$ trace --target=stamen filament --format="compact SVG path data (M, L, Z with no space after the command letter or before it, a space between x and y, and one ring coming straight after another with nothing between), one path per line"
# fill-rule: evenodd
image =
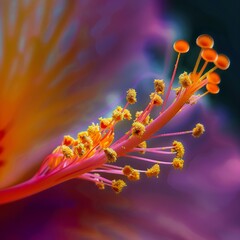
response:
M156 160L147 158L136 156L130 155L126 155L126 157L139 160L144 161L150 162L154 163L161 164L171 165L173 163L171 162L160 161Z
M134 148L133 151L137 151L137 152L141 151L154 153L165 154L175 154L172 152L157 150L160 148Z
M190 131L185 131L170 133L166 133L152 136L151 139L154 138L164 137L173 136L182 135L192 133L192 130L188 130Z
M202 49L199 54L196 62L193 70L193 73L194 75L197 71L201 58Z
M205 61L199 73L198 74L199 79L206 68L208 63L209 62Z
M179 52L177 56L177 57L174 69L172 75L169 86L168 85L167 93L162 106L161 112L165 111L164 110L165 105L166 106L170 93L170 92L172 88L173 82L175 78L178 65L181 53Z

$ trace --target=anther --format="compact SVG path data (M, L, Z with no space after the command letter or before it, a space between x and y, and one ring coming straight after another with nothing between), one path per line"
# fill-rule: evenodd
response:
M124 181L119 179L120 180L113 180L112 183L112 188L116 193L120 193L125 186L127 186L125 182Z
M128 177L128 179L132 181L136 181L140 179L140 175L139 171L138 171L134 169L129 165L126 165L123 169L123 171L122 169L124 175Z
M105 129L110 126L111 122L112 122L112 118L99 118L100 125L101 129Z
M136 94L137 94L135 89L129 89L127 92L126 99L129 104L133 104L137 102Z
M187 72L185 72L179 75L179 82L181 86L185 88L189 87L192 83L192 81Z
M67 158L72 158L74 155L72 149L67 146L63 145L62 146L62 151L63 155Z
M123 116L122 109L123 111L122 107L118 106L113 112L112 114L112 118L116 121L120 121L123 120Z
M142 123L138 122L134 122L132 125L132 135L135 136L141 137L144 133L145 131L145 127Z
M154 105L159 106L161 106L163 103L163 99L160 97L162 96L160 96L155 93L151 93L150 95L150 99L152 100Z
M172 162L173 167L176 169L180 169L181 170L183 168L184 164L184 160L179 158L174 158Z
M205 129L203 125L199 123L197 124L196 125L193 129L192 132L192 136L196 137L197 138L201 136L205 131Z
M154 82L154 87L157 94L164 94L165 86L164 80L155 79Z
M84 155L86 151L85 148L84 144L80 143L78 145L74 147L74 153L78 156L80 157Z
M104 148L104 152L107 158L108 162L112 163L115 162L116 162L117 158L117 154L114 150L110 148L106 148L105 150Z
M160 168L159 164L154 164L151 168L147 169L146 172L147 177L158 177L158 176L160 172Z
M74 141L75 143L74 137L73 139L70 135L66 135L65 137L64 135L63 144L64 145L68 146L73 145Z
M133 119L132 118L132 116L129 110L128 109L124 109L123 112L123 118L129 120Z
M96 186L101 190L104 190L105 189L105 185L103 181L99 181L95 182Z
M176 157L178 158L182 158L184 155L185 151L184 147L182 143L178 141L173 141L173 146L171 150L171 151L176 153Z

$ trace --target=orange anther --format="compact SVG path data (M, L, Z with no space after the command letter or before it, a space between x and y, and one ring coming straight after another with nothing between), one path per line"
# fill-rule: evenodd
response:
M216 72L212 72L208 74L207 77L208 83L217 84L219 84L221 80L219 74L216 73Z
M201 57L206 61L209 62L213 62L217 60L218 56L217 52L213 49L209 48L205 48L207 49L203 49L201 53Z
M184 40L179 40L175 42L173 46L174 50L179 53L185 53L189 51L189 46L188 42L187 42Z
M223 54L219 54L218 57L214 62L216 66L220 69L225 70L230 66L230 62L229 58L225 55Z
M196 43L199 47L204 48L212 48L214 44L214 40L213 39L210 35L204 34L200 35L196 40Z
M220 89L219 89L218 85L210 83L206 85L206 88L209 93L215 94L219 93Z

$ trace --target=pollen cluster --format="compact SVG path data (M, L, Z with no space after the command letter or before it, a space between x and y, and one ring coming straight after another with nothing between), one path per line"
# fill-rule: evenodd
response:
M186 88L190 86L192 83L192 81L187 72L182 73L179 77L179 83L182 87Z
M159 94L163 95L164 94L165 86L164 80L156 79L154 81L154 88L156 93Z
M135 136L139 137L143 136L144 132L145 132L145 128L144 124L143 124L140 122L134 122L132 125L132 135Z
M181 169L179 170L183 169L184 164L184 160L179 158L174 158L172 164L175 169Z
M137 94L135 89L129 89L127 92L126 98L127 102L131 104L135 104L137 101L137 97L136 99Z
M105 154L107 158L107 161L111 163L116 162L117 158L117 154L114 150L110 148L105 148L107 149L104 149Z
M184 147L182 143L178 141L174 141L173 143L172 152L175 152L176 153L176 157L178 158L182 158L184 155L185 151Z
M199 137L204 133L205 129L203 125L199 123L197 124L196 125L194 129L193 127L192 135L197 138Z
M138 171L134 169L129 165L126 165L123 169L123 171L122 169L124 175L128 177L128 179L132 181L136 181L140 179L140 175L139 171Z
M152 167L147 169L146 174L148 177L158 177L158 176L160 172L160 168L159 164L154 164Z
M123 188L127 186L126 184L123 180L119 179L120 180L113 180L112 183L112 188L116 193L120 193L121 192Z

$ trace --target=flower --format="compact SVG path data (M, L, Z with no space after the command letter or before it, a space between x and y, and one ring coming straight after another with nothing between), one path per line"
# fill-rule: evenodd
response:
M78 178L93 182L101 189L105 189L105 186L110 186L116 193L120 193L127 184L121 179L109 179L101 174L125 175L131 180L140 180L140 172L144 172L149 176L158 174L149 174L149 171L157 171L149 169L143 170L128 168L127 175L124 167L107 163L115 163L119 158L124 157L140 160L157 164L151 169L155 169L158 164L172 165L176 169L182 169L184 164L183 158L185 151L183 144L178 141L173 141L172 146L162 146L154 148L138 148L139 144L152 138L159 138L169 136L173 136L191 133L194 137L199 136L203 133L204 129L203 125L198 123L192 130L174 133L153 135L160 130L178 114L191 103L191 98L196 102L208 93L215 94L219 92L218 81L213 81L212 73L217 69L225 70L229 67L230 61L225 55L217 53L213 48L213 40L208 34L203 34L197 38L196 43L200 48L200 52L193 70L189 75L191 84L180 87L172 103L167 106L173 83L176 73L181 54L185 53L189 51L189 44L184 40L179 40L174 43L173 48L178 54L171 80L163 100L158 94L159 90L159 86L154 83L155 91L150 96L150 101L147 105L131 125L130 128L124 135L114 142L115 130L117 124L126 118L131 120L131 113L128 108L129 104L136 103L136 91L134 91L135 102L129 102L129 91L133 92L133 88L127 91L126 103L124 107L118 106L112 113L109 124L101 130L98 124L92 123L87 130L79 132L76 139L68 136L64 137L62 143L53 150L52 154L46 157L37 173L29 180L15 186L0 191L0 203L10 202L34 194L68 180ZM161 161L144 157L139 157L128 153L142 151L144 149L146 155L149 152L157 154L177 154L171 161ZM161 107L159 113L146 124L146 116L152 115L152 111L155 105ZM214 63L214 65L210 70L204 71L209 63ZM195 94L206 86L206 91L200 95ZM199 64L201 60L205 63L199 70ZM161 104L158 104L157 95L161 100ZM171 148L171 152L162 150ZM127 109L127 118L125 113ZM100 118L100 126L102 119Z
M173 122L178 125L186 120L203 122L207 129L204 139L193 141L187 145L187 155L189 151L194 158L185 156L192 165L191 169L185 168L181 171L170 173L172 187L167 186L165 179L167 168L161 173L163 181L156 180L156 185L154 180L136 183L135 187L131 186L117 196L107 191L97 191L92 185L77 181L73 181L56 187L35 196L7 205L1 206L1 238L6 239L41 239L45 238L58 239L86 239L117 238L134 239L149 238L156 239L160 237L166 238L201 239L237 238L239 231L237 224L237 214L238 198L233 195L237 192L239 179L237 146L234 146L232 139L228 138L224 135L219 134L219 128L213 119L214 115L213 111L205 113L201 107L197 107L190 115L186 109L183 117ZM202 158L201 153L207 149L218 153L217 158L212 165L208 158ZM219 159L222 164L214 171ZM227 176L222 174L226 169L229 174ZM199 173L197 178L195 180L195 173ZM211 184L207 180L214 180ZM147 147L145 143L143 150ZM207 202L204 197L208 197ZM194 163L197 158L197 164Z

